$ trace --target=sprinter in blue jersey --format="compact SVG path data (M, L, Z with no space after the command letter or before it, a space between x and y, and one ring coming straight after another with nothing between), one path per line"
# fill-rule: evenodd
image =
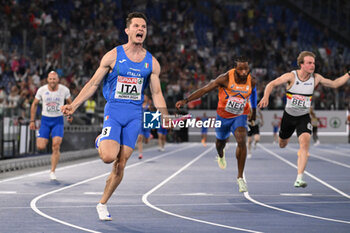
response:
M142 125L137 140L137 145L139 153L139 157L137 158L142 159L143 157L143 143L148 144L151 138L151 129L149 128L144 128ZM149 108L152 103L152 100L146 95L144 95L144 101L142 105L143 111L142 115L146 111L150 111L150 109Z
M72 104L63 106L61 109L65 115L72 115L79 106L96 92L102 80L104 84L103 89L103 94L107 101L105 108L103 129L98 141L98 149L101 159L106 163L110 163L114 162L112 171L108 177L102 197L97 207L98 216L102 220L112 220L107 208L106 204L109 199L122 180L126 163L133 151L142 123L142 105L144 98L144 90L149 83L155 107L160 110L163 117L168 115L165 101L161 90L159 78L160 70L160 66L158 62L147 50L143 48L143 43L146 37L147 31L146 17L143 13L135 12L129 14L126 20L126 27L125 31L128 37L128 42L111 50L104 55L97 70L93 76L83 88Z

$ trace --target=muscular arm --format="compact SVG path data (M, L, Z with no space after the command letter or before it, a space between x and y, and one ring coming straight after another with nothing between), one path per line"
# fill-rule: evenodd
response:
M34 100L31 106L30 113L30 125L29 125L31 130L35 130L36 129L35 124L35 119L37 108L37 106L40 100L35 98L34 99Z
M163 116L165 116L169 115L167 109L166 103L163 96L161 89L159 77L161 68L160 67L159 63L153 56L152 61L153 66L152 73L150 79L150 88L152 95L153 101L156 108L159 109Z
M348 81L350 77L348 73L347 73L342 76L334 80L332 80L325 78L321 75L319 74L315 74L316 81L315 86L319 85L317 84L319 83L326 87L335 88L337 88L343 85Z
M294 77L292 73L286 73L281 76L270 82L266 85L263 98L261 100L258 105L258 107L263 108L267 106L269 102L269 97L273 89L277 86L281 85L285 83L292 82Z
M179 108L184 105L191 101L199 98L205 94L221 86L222 87L226 87L228 82L228 72L225 73L220 75L216 78L217 79L212 80L207 84L203 87L197 90L188 96L186 99L178 101L176 104L176 108L180 109Z
M100 63L100 65L91 79L87 82L78 95L71 104L65 105L61 108L61 111L66 115L70 115L74 113L75 111L79 106L93 95L99 86L100 83L111 68L114 63L116 59L116 52L114 48L113 50L112 50L105 54Z

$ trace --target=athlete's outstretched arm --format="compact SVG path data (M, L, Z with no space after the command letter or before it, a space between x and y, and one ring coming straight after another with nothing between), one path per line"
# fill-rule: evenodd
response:
M163 116L167 116L169 115L167 109L166 103L163 95L161 89L159 77L161 69L160 66L159 62L153 56L152 61L153 66L152 69L152 73L150 79L150 88L152 95L152 97L154 104L157 109L159 109Z
M111 68L111 67L114 61L115 63L116 57L116 49L113 49L105 54L100 63L100 65L93 76L92 77L85 85L78 95L71 104L65 105L61 107L61 111L66 115L70 115L74 113L77 108L84 102L94 94L98 87L100 83Z
M281 85L285 83L291 82L293 79L293 74L291 73L286 73L281 76L270 82L266 85L263 98L260 101L258 105L259 108L263 108L269 105L269 97L273 89L277 86Z
M178 101L175 106L178 109L186 104L191 101L199 98L205 94L221 86L222 87L227 85L228 81L228 72L225 73L220 75L216 78L217 79L212 80L207 84L203 87L195 91L186 98L186 99Z
M316 81L315 86L319 83L323 85L324 86L332 88L337 88L343 85L348 81L350 77L349 73L350 71L349 72L338 78L334 80L332 80L325 78L321 75L319 74L315 74Z

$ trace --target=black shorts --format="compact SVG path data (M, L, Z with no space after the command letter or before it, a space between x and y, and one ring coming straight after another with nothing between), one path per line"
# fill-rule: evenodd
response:
M260 133L259 130L259 126L257 125L252 126L248 124L248 135L249 137L255 135L255 134L259 134Z
M282 139L287 139L291 137L295 130L296 130L298 138L302 133L307 133L311 134L312 130L311 120L309 114L307 114L300 116L292 116L288 114L288 113L284 111L280 126L279 137Z

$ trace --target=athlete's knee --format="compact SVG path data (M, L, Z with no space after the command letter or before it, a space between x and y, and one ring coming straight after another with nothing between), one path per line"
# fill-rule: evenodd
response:
M52 147L52 151L55 151L56 152L60 150L60 144L56 143L58 144L53 144Z
M285 148L287 146L287 142L285 140L281 140L280 138L279 143L280 148Z
M280 139L279 144L280 148L285 148L287 145L289 143L281 140Z
M42 151L46 149L46 145L42 144L37 144L37 149L38 151Z
M39 151L41 151L45 150L48 143L48 139L42 138L37 138L36 142L36 146Z
M280 148L285 148L287 146L289 139L283 139L279 138L279 144Z
M226 143L226 140L216 139L216 147L221 147L219 148L224 147L225 147Z
M309 154L308 150L303 149L305 150L300 149L300 151L299 149L297 153L298 157L303 156L307 155L305 156L309 157L310 156L310 152Z
M111 163L116 160L116 154L112 152L100 152L100 157L103 162L108 164Z
M260 141L260 136L258 135L257 134L254 138L255 141L258 142Z
M245 148L247 145L245 141L237 141L237 147L241 148Z
M246 137L244 137L238 136L240 137L236 137L236 141L238 145L244 145L242 144L246 145ZM252 143L252 140L251 141Z

